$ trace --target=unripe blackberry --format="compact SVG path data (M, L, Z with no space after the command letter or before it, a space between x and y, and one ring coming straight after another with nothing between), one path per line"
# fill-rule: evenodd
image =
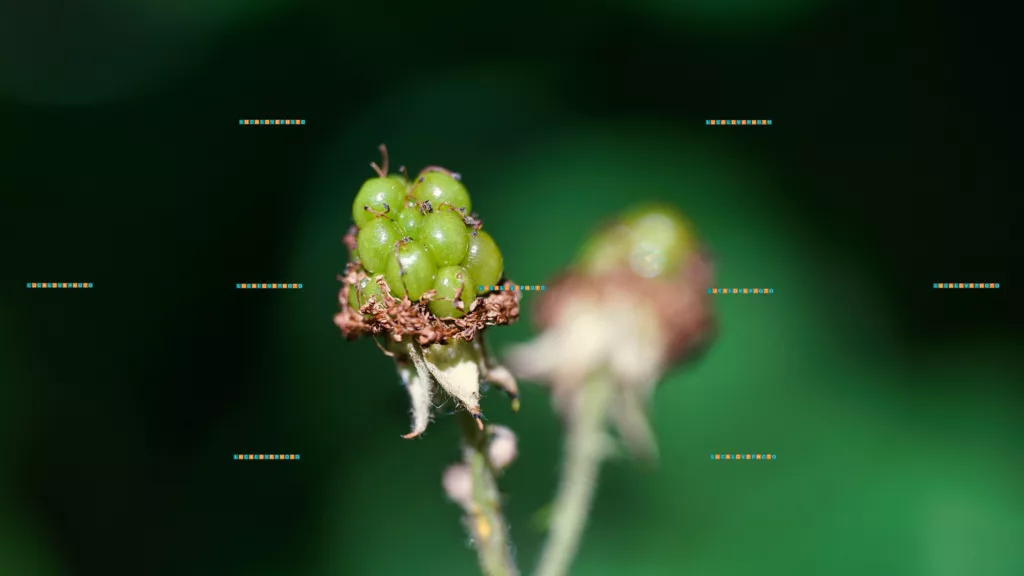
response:
M509 356L518 376L550 384L557 407L567 415L574 414L582 387L580 379L589 374L607 374L617 396L632 401L616 403L610 410L622 416L618 421L620 435L636 454L652 454L655 446L645 426L647 414L638 412L648 401L661 375L672 365L704 350L715 335L715 316L707 289L712 283L713 266L696 235L693 224L676 209L663 205L647 205L625 213L595 233L585 244L576 261L538 297L534 309L541 334L534 342L519 346Z
M632 209L589 239L577 258L576 268L592 274L627 268L642 278L668 278L677 273L688 261L687 256L698 251L699 245L692 223L671 206L655 204Z
M483 341L485 328L518 320L518 291L496 290L477 297L476 278L465 268L469 266L492 284L499 283L502 267L500 252L491 238L481 231L482 223L470 211L471 197L457 174L434 165L423 170L411 187L403 176L387 175L387 150L381 146L383 168L371 163L378 177L367 181L357 194L352 208L354 224L344 239L352 258L346 268L339 297L341 311L333 318L345 337L382 336L386 342L377 346L395 361L397 372L409 396L411 407L411 431L401 437L413 438L425 432L435 406L444 406L449 399L463 409L457 416L463 435L463 462L447 469L442 482L449 497L463 508L472 539L480 544L481 561L486 573L516 574L501 510L495 476L516 458L516 436L505 427L493 427L489 443L480 406L481 383L485 380L510 395L513 411L518 410L518 387L511 373L487 354Z
M388 352L394 354L413 401L413 436L425 430L432 401L433 381L477 418L480 413L478 405L480 380L493 372L492 382L515 398L517 389L510 372L483 358L482 331L488 326L508 324L518 319L519 292L499 291L477 294L477 285L498 285L502 279L502 255L492 237L482 230L482 223L468 212L472 205L469 193L456 174L439 167L428 167L410 184L403 175L387 175L387 151L382 149L383 167L372 164L379 177L368 180L358 192L352 208L355 226L345 240L356 258L347 266L340 302L342 310L334 320L349 339L362 335L381 335L389 338ZM360 309L372 298L376 305ZM379 280L388 288L383 292Z

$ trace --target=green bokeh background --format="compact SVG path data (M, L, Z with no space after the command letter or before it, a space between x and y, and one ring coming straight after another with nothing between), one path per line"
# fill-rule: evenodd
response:
M332 323L350 202L383 140L402 165L442 164L462 172L487 227L502 246L509 275L522 284L544 284L570 259L589 229L638 200L672 201L693 218L715 256L721 286L772 286L775 295L718 298L722 337L699 363L670 373L656 395L652 416L664 457L656 471L618 462L607 467L574 575L1024 575L1024 466L1021 462L1021 307L1012 281L1014 210L1005 206L1010 182L1005 123L996 122L1008 101L999 35L965 9L802 1L673 3L653 1L581 6L532 2L502 9L469 3L324 6L310 3L99 3L56 19L44 7L0 8L0 112L4 149L0 182L6 261L0 322L0 574L474 574L475 559L439 483L442 469L459 456L453 419L440 416L422 439L404 442L409 407L389 361L369 342L345 343ZM528 573L543 541L534 520L554 492L560 429L542 389L526 384L519 415L496 393L483 400L487 418L516 428L522 456L502 480L519 560ZM488 334L498 352L533 334L526 321ZM25 291L25 281L93 281L93 291ZM301 453L301 462L232 463L235 452ZM235 282L303 282L302 292L237 292ZM704 118L773 118L771 128L708 128ZM936 281L1001 282L1001 291L934 292ZM773 462L709 462L711 452L775 452ZM304 127L239 127L238 118L306 118Z

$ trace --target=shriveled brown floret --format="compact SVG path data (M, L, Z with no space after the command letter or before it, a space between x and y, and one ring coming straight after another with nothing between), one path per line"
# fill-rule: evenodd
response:
M412 336L421 347L454 339L472 340L480 330L488 326L511 324L518 320L520 292L508 289L515 285L506 279L501 284L506 290L488 292L475 298L464 316L460 318L438 318L429 311L428 304L436 292L430 289L415 302L404 296L400 299L393 297L383 276L375 276L383 297L373 296L356 311L349 305L349 291L368 275L357 263L351 262L347 265L345 274L339 277L343 284L339 292L339 302L341 309L333 319L347 339L352 340L365 335L390 335L395 342L400 342L404 336Z

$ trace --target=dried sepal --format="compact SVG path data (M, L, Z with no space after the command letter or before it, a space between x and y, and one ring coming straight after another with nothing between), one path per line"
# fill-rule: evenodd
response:
M408 345L409 355L396 360L399 374L408 391L410 397L412 425L411 432L402 436L407 439L418 436L425 431L430 420L432 405L432 398L434 391L434 384L427 368L414 344L410 342Z
M483 416L480 406L481 388L487 368L481 352L486 349L478 337L475 341L453 340L424 348L409 337L399 342L392 341L386 344L385 352L394 358L399 375L410 397L411 429L403 438L413 438L422 434L428 426L435 406L450 399L474 418L478 428L483 429ZM502 383L503 388L513 400L513 410L518 409L517 388L508 370L501 366L496 366L488 373Z
M444 345L436 344L424 351L424 360L428 370L443 390L476 418L479 427L483 429L481 409L479 405L480 395L480 370L471 345L463 341L454 340Z
M479 370L482 375L481 379L494 385L509 396L513 412L518 412L520 405L518 384L511 371L499 363L490 353L483 338L477 338L472 341L478 363Z
M509 370L505 366L495 366L489 367L485 373L484 380L493 384L498 388L504 391L509 397L511 401L511 407L513 412L518 412L520 407L519 392L517 381Z

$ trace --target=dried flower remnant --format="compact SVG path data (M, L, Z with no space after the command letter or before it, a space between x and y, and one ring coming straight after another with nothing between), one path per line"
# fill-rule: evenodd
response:
M656 442L648 421L648 406L657 383L668 368L705 348L715 335L714 313L705 289L712 284L712 263L696 237L692 224L673 208L664 205L643 206L625 214L596 233L586 244L574 264L537 299L534 319L541 332L535 340L512 349L507 359L517 376L546 384L566 427L566 454L561 484L552 509L550 531L538 572L542 576L559 576L567 573L585 524L601 462L612 452L606 429L612 428L632 455L653 460L657 455Z
M514 409L518 409L518 389L512 375L489 355L483 341L485 328L515 322L519 315L519 292L506 290L477 293L477 286L512 286L503 275L501 252L476 217L466 216L472 202L460 174L435 166L426 167L411 183L403 166L400 175L389 175L387 149L381 145L382 164L370 163L377 176L364 182L352 205L353 225L343 239L351 258L340 278L339 309L333 320L348 341L364 336L374 338L382 352L394 359L399 377L410 397L412 429L403 438L419 437L428 427L435 406L454 401L463 433L463 462L448 470L442 482L447 492L467 513L467 522L485 574L506 575L516 574L495 481L501 468L488 460L489 448L480 405L482 381L490 381L510 396ZM504 466L515 457L514 435L505 427L505 431ZM512 439L511 455L507 445L509 434Z

